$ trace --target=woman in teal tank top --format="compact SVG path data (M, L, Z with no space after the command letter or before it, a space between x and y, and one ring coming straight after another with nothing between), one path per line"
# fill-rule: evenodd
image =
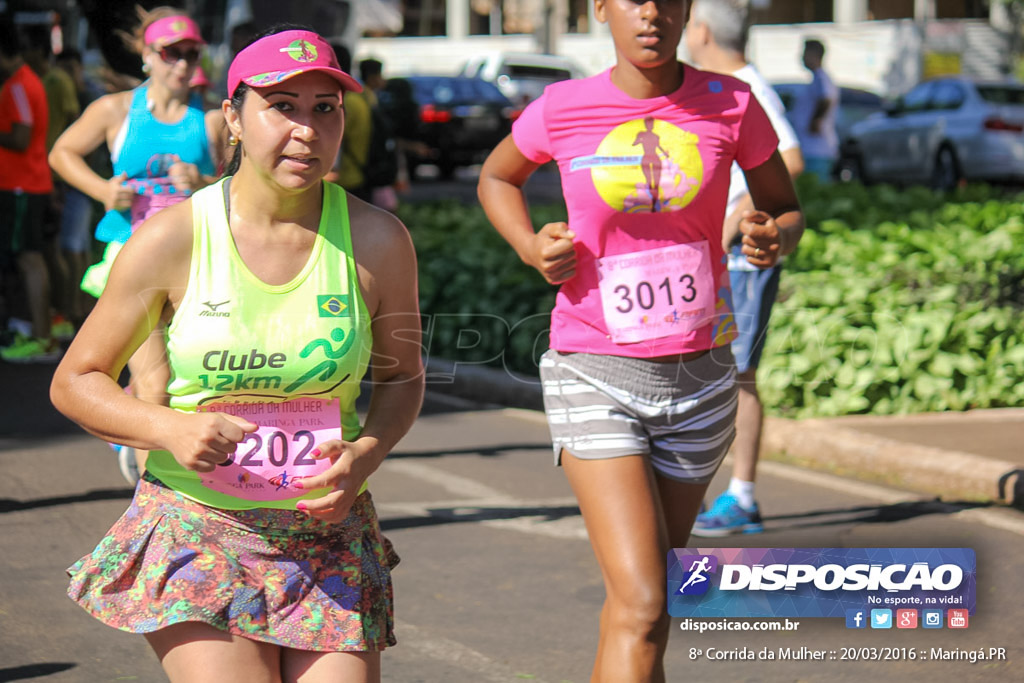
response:
M102 292L114 260L134 229L155 212L186 199L193 192L213 182L222 145L216 142L222 136L223 116L219 110L204 112L198 98L190 95L189 82L196 69L204 42L196 23L177 9L163 7L148 11L139 9L139 24L133 34L124 36L129 48L141 56L147 81L134 90L107 95L92 103L55 143L49 158L52 168L69 184L103 204L108 211L95 232L97 239L108 244L102 260L87 269L81 288L97 298ZM129 362L132 393L145 400L165 403L168 374L164 356L163 336L158 330ZM85 159L104 142L110 151L115 176L106 180L90 168ZM133 485L145 463L145 453L122 448L118 454L123 474Z
M413 423L422 401L423 387L415 254L407 230L397 219L322 180L336 156L343 129L342 93L360 86L339 68L329 45L313 31L287 30L267 34L239 53L230 67L224 114L237 150L235 174L150 218L120 253L103 294L55 374L51 392L56 407L96 436L151 451L149 469L137 487L133 503L91 555L71 566L69 596L107 625L146 636L172 681L380 681L380 651L394 642L390 570L398 559L381 533L366 481ZM161 320L167 324L170 407L148 403L125 394L115 382L127 359ZM354 403L367 368L373 389L365 419L360 425Z

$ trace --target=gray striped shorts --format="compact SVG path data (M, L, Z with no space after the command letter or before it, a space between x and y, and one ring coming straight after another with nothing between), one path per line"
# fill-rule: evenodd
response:
M556 466L563 448L580 459L602 459L633 455L647 455L656 473L669 479L690 483L705 483L711 480L735 437L737 395L735 363L730 347L726 344L686 363L663 363L642 359L583 353L562 353L550 349L541 357L540 368L545 409L552 437Z

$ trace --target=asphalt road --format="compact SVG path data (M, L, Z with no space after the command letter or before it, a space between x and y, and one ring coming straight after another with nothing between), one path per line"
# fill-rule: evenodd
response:
M384 680L396 683L583 682L588 680L603 590L579 514L563 476L552 467L546 428L538 414L511 410L479 410L451 398L434 396L412 432L370 482L384 527L403 559L394 573L398 646L384 653ZM923 500L916 496L765 462L758 491L766 517L766 533L701 545L767 547L973 547L978 556L978 609L966 631L851 631L838 619L804 619L796 632L691 634L674 628L667 658L668 680L791 681L931 680L935 681L1018 680L1024 649L1017 633L1024 611L1015 598L1024 591L1024 514ZM109 448L71 425L50 408L45 391L52 368L0 366L0 486L0 681L42 680L63 683L165 680L144 639L101 626L65 597L65 568L91 549L128 504L131 492L121 479ZM971 664L965 661L779 661L767 662L690 660L691 648L723 650L876 647L885 645L958 649L1007 647L1007 660ZM721 475L712 488L720 490L726 479Z

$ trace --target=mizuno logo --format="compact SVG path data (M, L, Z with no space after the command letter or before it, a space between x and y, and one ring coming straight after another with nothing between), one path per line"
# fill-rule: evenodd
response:
M217 304L210 301L204 302L201 304L209 310L201 310L199 313L199 317L222 317L226 318L230 317L230 311L217 311L220 307L229 304L231 300L226 300Z
M203 305L209 308L211 312L216 312L219 307L224 305L230 303L230 300L226 300L223 302L215 304L210 302L203 302L202 306Z

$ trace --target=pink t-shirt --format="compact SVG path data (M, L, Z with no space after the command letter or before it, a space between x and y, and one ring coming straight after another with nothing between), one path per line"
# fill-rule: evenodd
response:
M643 358L704 350L732 342L736 332L721 236L733 160L749 170L769 160L779 143L769 120L745 83L731 77L685 67L683 85L670 95L636 100L612 85L611 69L591 78L558 82L527 107L513 127L513 140L523 155L535 163L557 160L571 228L574 232L578 266L575 277L560 287L551 319L551 347L562 352L584 352Z

